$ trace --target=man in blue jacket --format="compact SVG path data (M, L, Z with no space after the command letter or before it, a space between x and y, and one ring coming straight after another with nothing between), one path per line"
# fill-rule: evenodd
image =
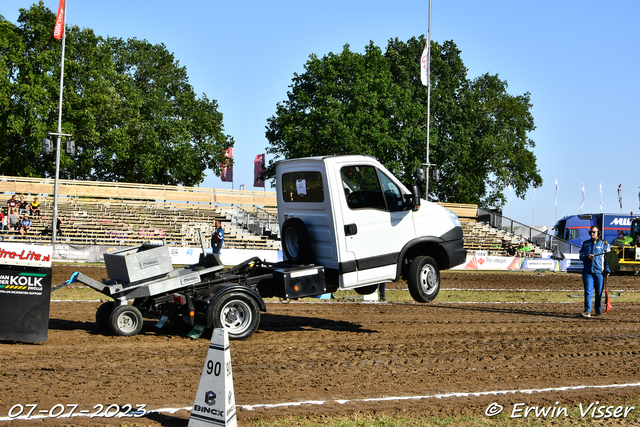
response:
M595 288L595 317L601 314L602 305L603 283L605 277L608 277L610 271L609 266L604 256L606 252L610 251L610 247L609 243L599 238L599 230L597 226L592 226L590 230L591 239L584 241L580 253L580 258L583 262L583 272L582 274L585 294L584 295L584 311L581 316L588 318L591 317L592 301Z
M216 220L215 223L216 229L212 232L211 241L212 250L214 254L220 255L220 251L224 240L224 230L219 220Z

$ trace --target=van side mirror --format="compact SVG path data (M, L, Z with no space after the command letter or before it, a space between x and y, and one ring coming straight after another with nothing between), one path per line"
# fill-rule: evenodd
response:
M417 184L413 184L412 187L412 210L418 210L420 206L420 193L419 188Z

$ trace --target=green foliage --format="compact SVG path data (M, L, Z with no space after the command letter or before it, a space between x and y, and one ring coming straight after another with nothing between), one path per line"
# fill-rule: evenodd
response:
M413 182L416 170L426 159L427 88L420 83L419 63L425 41L422 36L403 42L396 39L389 40L385 53L371 42L363 54L353 53L347 44L339 55L331 53L322 58L312 54L302 75L295 74L285 101L278 103L275 115L268 119L266 136L270 144L267 151L277 157L268 165L265 175L272 178L275 171L275 162L281 158L342 154L368 154L374 156L396 175L406 182ZM532 184L538 188L542 183L532 149L536 145L527 135L536 128L531 113L530 93L514 97L507 93L507 83L488 73L470 81L456 45L451 40L440 44L432 41L431 82L430 159L441 171L441 182L430 184L430 199L444 202L475 203L485 206L502 206L506 201L501 192L511 184L521 198Z
M189 83L186 70L162 44L153 45L144 40L111 38L104 39L87 28L67 27L65 49L62 133L71 134L76 142L77 152L74 158L61 154L60 176L65 178L194 186L203 181L206 168L219 173L219 164L224 161L224 150L233 145L233 139L224 133L222 118L215 100L210 100L204 95L198 98ZM0 67L4 71L0 77L0 161L2 174L23 176L50 177L55 175L54 155L44 156L41 152L41 141L48 133L57 131L61 48L62 42L53 38L55 15L40 2L27 10L21 8L17 26L0 17Z

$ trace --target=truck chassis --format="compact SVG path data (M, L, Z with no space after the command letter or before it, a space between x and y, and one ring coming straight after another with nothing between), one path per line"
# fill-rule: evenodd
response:
M136 335L141 331L143 323L143 312L150 317L164 318L174 323L227 329L230 339L242 340L250 337L260 324L260 312L267 311L264 298L277 297L288 299L319 295L325 293L324 269L320 266L265 262L256 257L247 260L231 268L226 268L215 254L201 255L198 263L166 272L170 249L165 245L142 245L137 247L105 255L105 262L110 279L100 282L78 272L70 281L80 282L114 299L104 303L96 311L96 322L101 328L122 336Z

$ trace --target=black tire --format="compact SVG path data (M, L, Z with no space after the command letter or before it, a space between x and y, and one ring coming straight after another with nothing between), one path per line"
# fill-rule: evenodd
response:
M114 307L114 301L109 301L104 303L97 309L96 314L96 323L99 329L105 330L109 330L109 319Z
M252 336L255 331L258 327L260 322L260 312L257 304L253 298L245 294L237 292L233 292L222 296L215 304L212 314L212 323L214 328L223 328L227 330L229 339L236 340L245 340Z
M141 312L136 307L127 305L122 305L114 308L110 316L109 323L110 327L114 334L121 336L132 336L137 334L141 331L143 324L143 318Z
M282 230L282 234L281 239L283 251L288 261L297 264L309 264L313 263L314 259L309 232L306 226L302 220L298 218L290 218L283 223Z
M425 256L417 256L412 261L409 268L409 274L408 287L411 295L415 301L422 303L427 303L433 301L438 294L440 286L440 273L436 263L431 257Z
M375 285L370 285L362 287L357 288L353 289L360 295L369 295L375 292L378 288L378 284L373 284Z

